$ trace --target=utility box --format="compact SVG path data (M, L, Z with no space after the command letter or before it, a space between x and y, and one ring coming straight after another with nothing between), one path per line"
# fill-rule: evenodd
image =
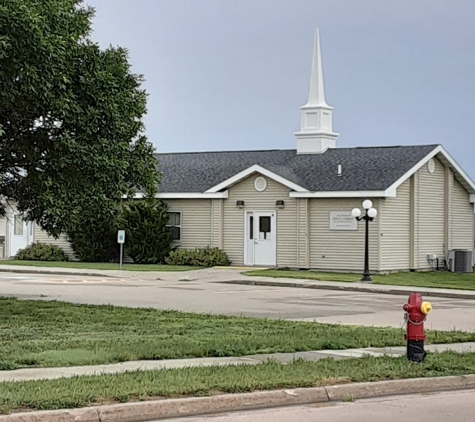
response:
M472 251L469 250L455 249L448 252L448 261L447 263L449 271L453 272L462 273L470 273L473 271L472 262Z

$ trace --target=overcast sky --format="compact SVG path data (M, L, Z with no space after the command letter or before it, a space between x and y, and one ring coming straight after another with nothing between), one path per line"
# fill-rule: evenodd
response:
M148 137L160 152L260 149L293 149L297 146L293 133L300 128L300 106L307 102L314 29L320 27L326 99L334 108L334 130L341 134L336 144L340 147L441 143L474 180L475 173L475 0L84 0L96 9L93 38L103 46L118 45L128 48L134 72L144 74L149 97L146 121Z

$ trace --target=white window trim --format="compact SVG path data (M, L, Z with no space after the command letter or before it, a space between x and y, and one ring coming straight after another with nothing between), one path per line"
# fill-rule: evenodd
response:
M167 211L168 214L175 213L179 214L180 216L180 224L178 225L166 225L166 227L178 227L180 230L180 237L178 240L174 239L173 238L173 242L177 242L177 243L182 241L182 212L180 211Z

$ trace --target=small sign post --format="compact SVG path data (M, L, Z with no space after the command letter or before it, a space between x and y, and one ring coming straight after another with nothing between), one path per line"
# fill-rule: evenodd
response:
M125 242L125 230L118 230L118 234L117 241L120 245L120 270L122 270L123 260L123 246Z

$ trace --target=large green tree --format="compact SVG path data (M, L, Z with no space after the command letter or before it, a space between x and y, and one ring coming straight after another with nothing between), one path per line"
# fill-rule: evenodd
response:
M146 140L142 119L146 111L146 92L141 88L142 76L131 72L126 50L121 47L102 49L91 38L91 22L95 11L79 0L0 0L0 194L2 198L16 201L18 209L52 235L57 236L76 223L85 224L114 214L117 201L125 195L130 197L139 188L148 195L154 192L159 181L152 145ZM5 200L0 205L0 213L5 213Z

